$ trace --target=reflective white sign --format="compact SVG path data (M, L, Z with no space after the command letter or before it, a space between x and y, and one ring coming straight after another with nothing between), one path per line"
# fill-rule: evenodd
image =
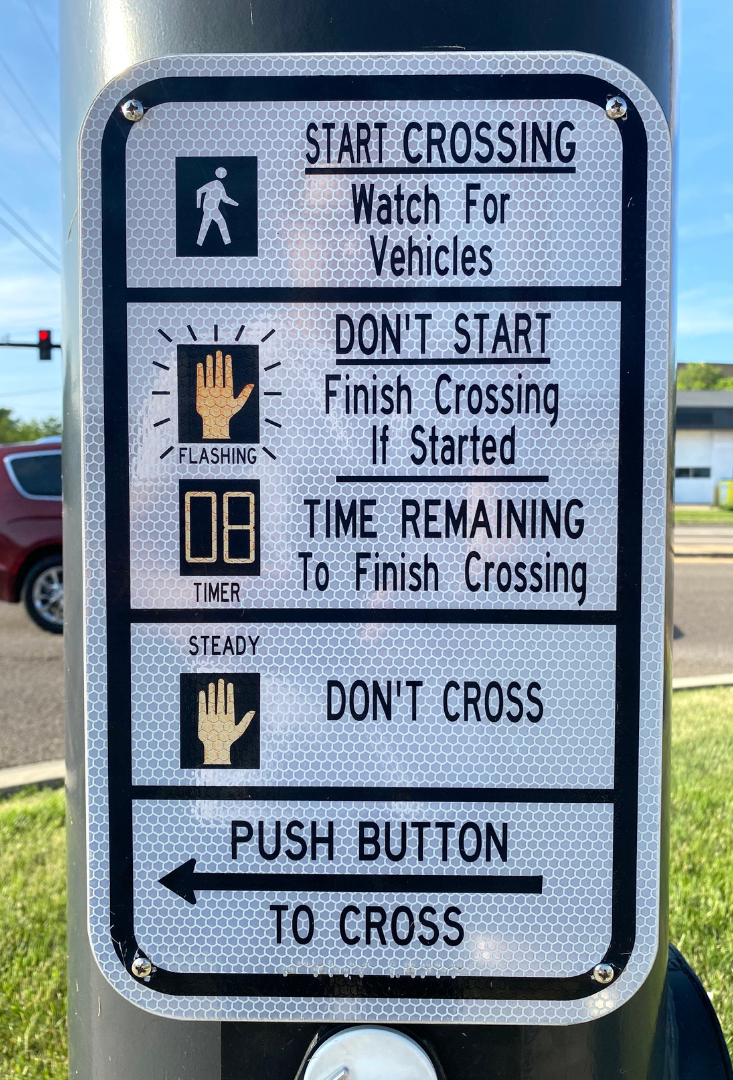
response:
M149 62L109 85L92 108L82 139L82 267L90 932L97 961L115 988L144 1009L179 1018L575 1023L601 1015L629 998L648 974L657 949L665 535L670 163L667 125L652 95L629 73L591 56L468 54L457 55L180 57ZM120 106L132 97L146 110L140 122L126 121ZM607 116L606 100L621 93L628 106L621 120Z

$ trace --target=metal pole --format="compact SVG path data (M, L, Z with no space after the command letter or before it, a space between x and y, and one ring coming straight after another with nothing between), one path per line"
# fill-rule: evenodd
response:
M361 5L335 0L224 0L64 0L61 6L63 167L65 360L64 455L66 620L66 669L69 873L69 1015L70 1075L85 1080L216 1080L236 1073L221 1071L221 1024L165 1020L148 1014L125 1002L104 980L90 952L86 921L84 715L81 580L80 388L77 199L77 139L85 113L104 84L130 65L149 58L179 53L216 53L465 49L490 50L575 50L602 55L627 66L651 88L672 123L674 34L672 0L559 0L517 0L509 5L468 0L377 0ZM449 1076L537 1077L542 1080L571 1076L660 1078L665 1075L665 1045L668 1041L665 987L666 955L666 889L663 885L660 952L652 975L630 1003L604 1019L568 1028L426 1026L414 1032L431 1039ZM242 1077L290 1080L317 1025L229 1024L224 1037L225 1061L239 1060Z

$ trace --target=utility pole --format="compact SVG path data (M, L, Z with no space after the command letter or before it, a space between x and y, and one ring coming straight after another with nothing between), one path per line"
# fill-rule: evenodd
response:
M674 1029L685 1029L667 978L667 845L664 636L666 411L674 37L670 3L520 2L500 10L473 3L284 4L65 0L62 12L65 252L65 570L69 805L70 1075L85 1080L268 1080L397 1077L676 1077ZM706 1013L688 1036L717 1047L714 1014ZM596 451L577 444L581 431L599 433Z

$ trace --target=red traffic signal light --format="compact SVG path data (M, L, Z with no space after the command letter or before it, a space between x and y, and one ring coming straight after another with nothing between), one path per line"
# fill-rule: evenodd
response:
M38 330L38 337L39 359L42 360L51 360L52 356L52 351L51 330Z

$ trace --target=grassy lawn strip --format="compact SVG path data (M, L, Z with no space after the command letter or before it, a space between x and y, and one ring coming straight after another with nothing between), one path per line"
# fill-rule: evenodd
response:
M61 791L29 791L0 801L0 1012L0 1080L66 1080L65 978L64 799ZM677 692L673 697L673 764L671 843L671 937L700 976L711 995L729 1044L733 1046L733 990L730 979L733 958L733 687Z
M0 1007L0 1080L23 1077L32 1080L66 1080L66 1050L65 862L64 797L63 790L31 790L0 800Z
M674 520L676 524L733 524L733 510L714 506L703 509L687 509L683 506L676 506L674 512Z
M696 971L710 994L729 1044L733 1048L733 991L730 978L733 962L733 687L677 692L673 695L672 799L670 889L670 936Z

